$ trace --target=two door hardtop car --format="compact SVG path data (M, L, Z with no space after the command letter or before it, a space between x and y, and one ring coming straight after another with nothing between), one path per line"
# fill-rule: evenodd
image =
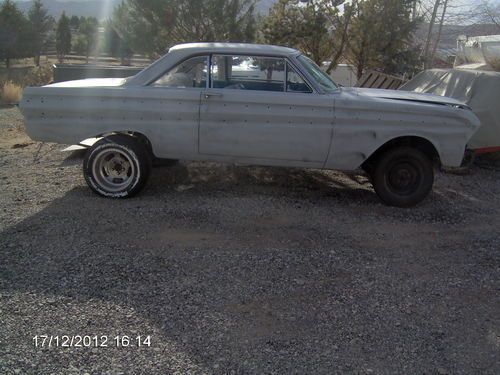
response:
M376 192L385 203L396 206L412 206L423 200L432 188L434 179L433 164L438 162L445 166L455 167L461 164L467 142L480 125L479 120L466 105L456 100L439 96L396 91L339 87L311 60L296 50L279 46L227 43L194 43L175 46L163 57L133 77L122 79L87 79L25 89L20 107L25 117L27 134L34 140L76 145L87 139L99 138L88 150L84 162L84 176L91 190L105 197L124 198L133 196L143 188L149 175L153 158L215 161L256 165L352 170L362 168L369 176Z

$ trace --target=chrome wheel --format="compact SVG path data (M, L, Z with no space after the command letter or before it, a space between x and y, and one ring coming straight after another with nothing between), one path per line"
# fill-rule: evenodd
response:
M108 148L101 151L96 155L92 167L93 175L98 185L103 189L111 193L123 191L125 189L131 184L135 177L136 169L132 160L129 155L128 155L118 148Z

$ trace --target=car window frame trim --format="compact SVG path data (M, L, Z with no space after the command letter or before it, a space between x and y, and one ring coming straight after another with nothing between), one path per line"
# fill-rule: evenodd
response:
M320 93L316 87L316 85L312 85L307 77L305 77L302 70L297 68L297 64L292 63L292 60L287 56L280 56L269 54L258 54L260 55L253 54L239 53L237 54L233 53L210 53L209 62L209 69L208 67L209 78L207 81L207 90L230 90L245 91L236 89L212 88L212 60L214 55L219 56L237 56L260 57L264 57L280 59L284 60L285 66L285 72L283 87L283 91L254 90L245 90L248 91L255 91L271 93L276 93L309 94L316 94ZM303 79L307 86L311 89L311 93L300 93L298 92L294 93L286 90L287 76L287 62L295 69L297 74Z
M207 78L205 88L207 90L209 81L210 58L210 54L202 53L197 54L191 55L180 61L172 67L162 73L153 79L151 79L147 84L143 85L150 88L159 89L178 89L185 90L183 89L192 90L198 89L202 90L204 87L185 87L153 86L151 85L163 76L171 71L176 68L183 63L193 58L206 56L207 74Z
M150 85L170 71L176 68L176 67L190 59L201 56L206 56L207 72L207 80L204 90L211 90L212 77L211 68L213 55L230 56L235 56L266 57L283 59L290 64L304 81L312 90L312 92L306 94L324 94L326 93L308 73L302 65L296 58L302 54L298 52L288 56L279 56L272 54L259 54L259 55L247 53L232 54L230 53L200 53L191 55L181 60L175 65L147 82L144 86L147 87L157 89L195 90L198 89L203 90L202 86L198 88L188 87L155 87ZM276 92L289 93L286 90L286 77L285 75L284 90L282 91L250 90L247 91ZM285 63L285 74L287 68ZM228 90L236 90L234 89L225 89Z
M288 91L288 85L287 87L288 79L288 69L289 61L290 60L286 59L285 72L285 88L284 92L289 93L287 92L298 94L313 94L314 90L311 86L304 78L301 73L297 71L297 70L294 66L290 64L296 74L300 75L299 76L304 82L308 88L309 88L310 92L300 92Z

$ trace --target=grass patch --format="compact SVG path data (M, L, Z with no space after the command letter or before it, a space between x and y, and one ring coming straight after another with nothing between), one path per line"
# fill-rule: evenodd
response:
M9 81L5 83L4 82L0 95L0 101L5 104L14 104L19 102L21 98L22 94L22 87L10 81Z

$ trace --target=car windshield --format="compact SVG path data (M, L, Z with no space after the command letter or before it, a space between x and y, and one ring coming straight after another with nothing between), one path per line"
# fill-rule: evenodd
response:
M299 55L298 59L307 71L325 91L329 91L336 90L337 86L326 73L322 71L318 65L314 61L303 55Z

